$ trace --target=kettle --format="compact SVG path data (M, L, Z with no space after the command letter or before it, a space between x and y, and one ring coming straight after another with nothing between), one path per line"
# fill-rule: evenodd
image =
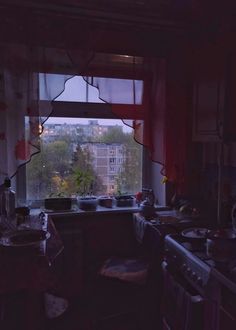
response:
M147 197L140 205L140 210L141 214L145 217L150 217L155 215L155 207L149 203L149 201Z

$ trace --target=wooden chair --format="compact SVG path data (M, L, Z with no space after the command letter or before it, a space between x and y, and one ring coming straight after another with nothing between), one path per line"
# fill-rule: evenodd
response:
M147 248L146 244L141 244L136 239L133 226L133 216L130 214L129 216L119 217L119 219L111 219L92 223L87 229L86 236L86 251L88 288L91 290L90 295L95 315L95 323L100 324L105 324L105 319L109 322L128 314L140 319L139 324L143 326L147 319L147 315L148 310L153 304L151 294L156 291L153 285L154 274L149 252Z

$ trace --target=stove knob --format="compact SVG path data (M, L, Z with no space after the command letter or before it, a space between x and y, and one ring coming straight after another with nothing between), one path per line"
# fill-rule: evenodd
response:
M196 282L197 285L202 286L203 286L203 282L201 278L202 277L197 277Z
M186 272L187 268L187 265L184 263L181 268L182 272Z
M192 272L190 268L188 267L186 271L187 275L189 275L189 277Z
M191 277L193 281L197 282L198 277L196 273L194 272L192 272Z

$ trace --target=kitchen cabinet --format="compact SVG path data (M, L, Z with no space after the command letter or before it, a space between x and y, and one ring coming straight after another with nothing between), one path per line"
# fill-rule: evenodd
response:
M83 244L83 230L79 227L69 222L66 226L65 223L61 222L56 224L56 227L64 246L64 248L60 255L57 258L54 267L58 281L59 281L60 290L67 296L73 296L82 292L84 284L84 276L83 269L84 265Z
M219 330L225 330L223 329L232 330L236 329L236 316L235 318L236 312L236 297L235 292L234 292L225 286L221 284L220 304L219 309Z
M214 48L206 49L197 52L193 58L193 126L193 141L219 141L223 133L223 118L226 99L226 83L225 79L226 73L226 65L224 57Z

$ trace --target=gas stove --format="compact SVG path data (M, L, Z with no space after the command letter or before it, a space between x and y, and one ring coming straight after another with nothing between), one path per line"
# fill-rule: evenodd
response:
M212 266L207 262L207 257L205 251L205 245L200 243L198 247L193 247L190 242L186 241L181 235L177 234L170 234L165 237L165 258L168 265L175 274L180 273L197 291L201 293L204 291L209 279L210 272Z
M200 293L204 293L209 283L210 276L229 287L232 290L236 292L236 262L235 260L228 262L217 262L211 259L207 254L206 243L204 241L194 245L179 234L170 234L165 237L165 257L167 264L171 267L173 271L180 274Z
M236 265L235 261L221 262L216 262L207 255L206 241L202 240L198 244L193 244L180 233L170 234L165 237L165 259L162 264L164 283L164 296L170 297L163 313L163 322L172 325L181 320L185 321L183 326L178 329L196 329L223 330L225 329L232 330L236 329ZM171 320L173 310L172 305L180 312L174 314L175 318ZM187 306L190 306L191 313L189 314ZM184 308L180 309L183 304ZM175 316L180 314L181 317Z

